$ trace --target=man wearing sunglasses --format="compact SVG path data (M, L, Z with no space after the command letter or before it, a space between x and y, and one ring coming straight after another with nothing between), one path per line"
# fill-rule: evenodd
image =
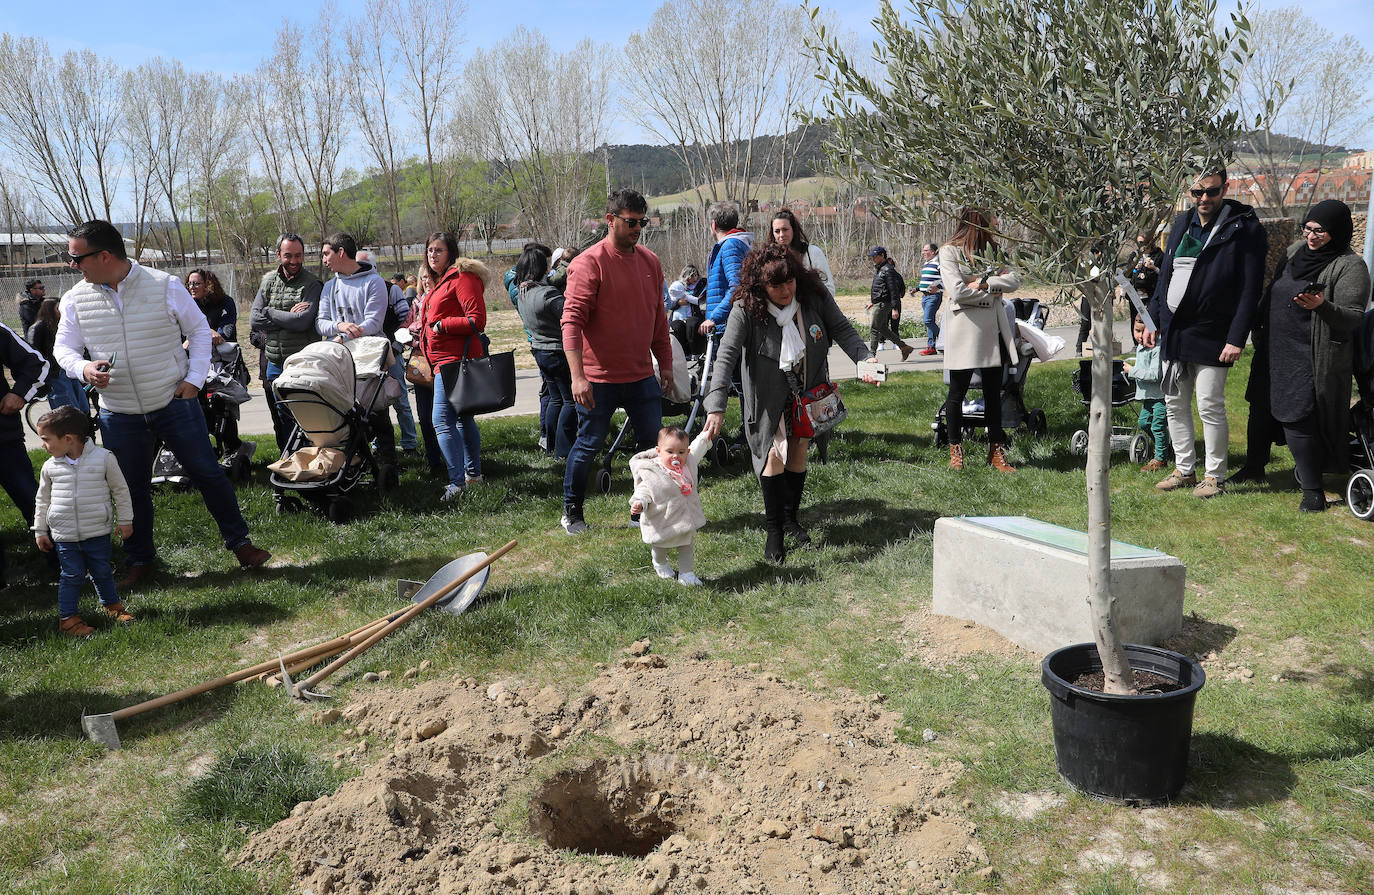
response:
M612 415L617 407L624 408L634 430L639 451L656 445L661 422L661 397L673 384L673 366L668 323L663 302L664 280L660 261L654 252L638 244L647 223L647 200L637 191L624 188L608 195L606 217L608 236L576 257L569 267L561 329L578 417L578 434L568 456L564 484L564 512L560 524L570 536L588 530L582 511L590 468L608 433ZM661 377L655 380L650 353L658 361Z
M1252 207L1227 198L1227 171L1223 167L1199 178L1189 191L1195 206L1176 217L1149 309L1159 331L1145 333L1145 347L1160 345L1164 369L1164 389L1170 436L1177 467L1155 487L1164 492L1191 486L1195 497L1208 498L1223 493L1227 472L1228 425L1225 404L1226 376L1245 345L1261 293L1268 240ZM1206 466L1200 482L1196 470L1196 451L1192 407L1194 394L1203 427Z
M210 366L211 331L205 316L177 277L129 260L120 231L104 220L92 220L69 230L67 261L85 280L63 294L53 356L68 374L100 390L100 427L104 445L114 454L127 481L133 503L133 535L125 540L125 556L129 569L117 585L124 590L152 575L156 561L150 476L156 440L172 452L200 491L225 543L244 569L264 564L272 555L253 545L233 489L214 453L198 395Z

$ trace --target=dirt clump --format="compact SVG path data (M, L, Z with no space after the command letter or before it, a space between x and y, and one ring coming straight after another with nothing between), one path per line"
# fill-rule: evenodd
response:
M713 662L664 662L629 660L570 692L508 680L481 686L471 679L424 681L410 690L356 689L335 723L385 756L330 796L296 806L289 818L252 838L239 856L240 864L264 864L285 855L299 891L320 895L499 892L580 895L879 893L950 890L958 875L990 872L985 852L950 796L958 766L932 767L916 748L894 741L896 715L856 697L823 698L762 673Z

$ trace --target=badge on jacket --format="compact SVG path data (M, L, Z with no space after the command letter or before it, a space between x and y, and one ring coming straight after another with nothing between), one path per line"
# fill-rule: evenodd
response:
M814 341L820 341L822 334L822 329L819 325L813 323L809 329L809 334Z

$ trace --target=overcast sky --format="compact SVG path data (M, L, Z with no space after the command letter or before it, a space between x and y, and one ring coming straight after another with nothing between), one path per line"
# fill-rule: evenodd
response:
M270 54L275 33L285 16L307 24L316 16L317 5L272 3L261 0L187 3L183 0L143 0L122 6L131 14L116 15L121 6L110 1L70 0L54 8L43 3L4 0L0 5L0 31L44 38L57 53L70 48L90 48L129 68L157 55L178 58L190 68L231 74L249 71ZM533 0L517 3L469 0L469 11L459 26L466 34L465 52L500 41L519 23L543 31L555 50L569 49L585 36L614 45L622 44L628 35L645 27L658 5L618 0L580 0L576 3ZM1348 34L1374 52L1374 4L1366 0L1306 0L1301 5L1305 13L1331 32ZM828 1L820 5L833 10L841 24L862 37L860 45L866 47L874 31L870 23L878 8L878 0ZM336 0L341 15L353 16L364 6L362 0ZM621 124L614 139L627 142L642 140L643 136ZM683 36L682 49L711 38L710 34ZM1258 0L1259 7L1274 8L1290 5L1276 0ZM720 4L723 16L731 8L728 0Z

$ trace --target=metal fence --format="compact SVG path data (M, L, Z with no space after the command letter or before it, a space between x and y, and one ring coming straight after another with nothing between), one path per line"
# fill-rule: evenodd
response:
M59 298L68 290L81 281L81 275L74 272L55 275L39 274L0 278L0 295L3 299L1 318L3 323L18 332L19 322L17 297L23 292L26 281L36 278L41 279L46 287L46 295L51 298ZM239 273L234 264L193 265L160 268L166 272L182 278L193 268L200 267L210 270L218 276L227 294L239 299Z

